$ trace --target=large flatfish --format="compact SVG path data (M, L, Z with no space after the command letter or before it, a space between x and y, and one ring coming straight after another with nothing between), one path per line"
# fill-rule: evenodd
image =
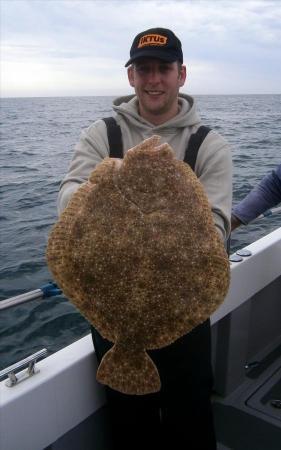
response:
M158 370L145 350L161 348L170 344L207 319L223 301L229 287L229 262L222 242L215 227L209 203L201 183L187 164L177 160L171 147L167 144L159 145L160 137L153 136L128 151L123 160L107 158L97 166L88 179L76 192L50 233L47 250L47 261L54 278L65 294L96 329L115 345L104 355L97 372L98 381L126 394L145 394L158 391L161 386Z

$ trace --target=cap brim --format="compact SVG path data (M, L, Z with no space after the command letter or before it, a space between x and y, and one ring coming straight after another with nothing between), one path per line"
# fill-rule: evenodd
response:
M145 51L140 52L136 55L128 60L128 61L125 65L125 67L127 67L133 63L135 61L142 58L153 58L162 60L166 62L173 62L179 59L177 55L173 55L169 54L169 55L165 52L160 52L159 49L154 52L152 50L148 51L143 50Z

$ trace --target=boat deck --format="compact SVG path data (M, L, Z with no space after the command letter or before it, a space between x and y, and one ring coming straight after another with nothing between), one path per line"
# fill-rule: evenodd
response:
M225 399L214 393L213 404L216 431L218 443L218 450L280 450L281 432L281 341L273 350L262 358L259 363L249 370L246 381ZM107 410L104 406L95 413L55 442L52 446L48 447L44 450L92 450L94 445L94 450L111 450L111 444L108 438L107 425ZM272 404L273 400L280 401L276 405Z

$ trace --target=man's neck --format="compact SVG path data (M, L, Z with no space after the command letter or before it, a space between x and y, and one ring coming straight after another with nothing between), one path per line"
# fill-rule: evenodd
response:
M149 122L150 123L156 126L161 125L167 122L176 116L179 112L181 108L180 107L179 103L177 103L173 109L168 111L166 114L152 114L154 113L148 114L150 113L146 111L142 111L140 105L138 105L138 109L139 115Z

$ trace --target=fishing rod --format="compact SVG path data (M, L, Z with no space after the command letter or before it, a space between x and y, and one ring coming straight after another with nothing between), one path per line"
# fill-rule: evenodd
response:
M12 297L8 299L0 301L0 311L10 308L14 306L28 302L32 300L42 299L53 296L60 295L62 292L54 282L49 282L38 289Z
M255 220L257 220L261 218L267 218L271 216L281 212L281 206L278 207L266 210L263 214L259 215Z

